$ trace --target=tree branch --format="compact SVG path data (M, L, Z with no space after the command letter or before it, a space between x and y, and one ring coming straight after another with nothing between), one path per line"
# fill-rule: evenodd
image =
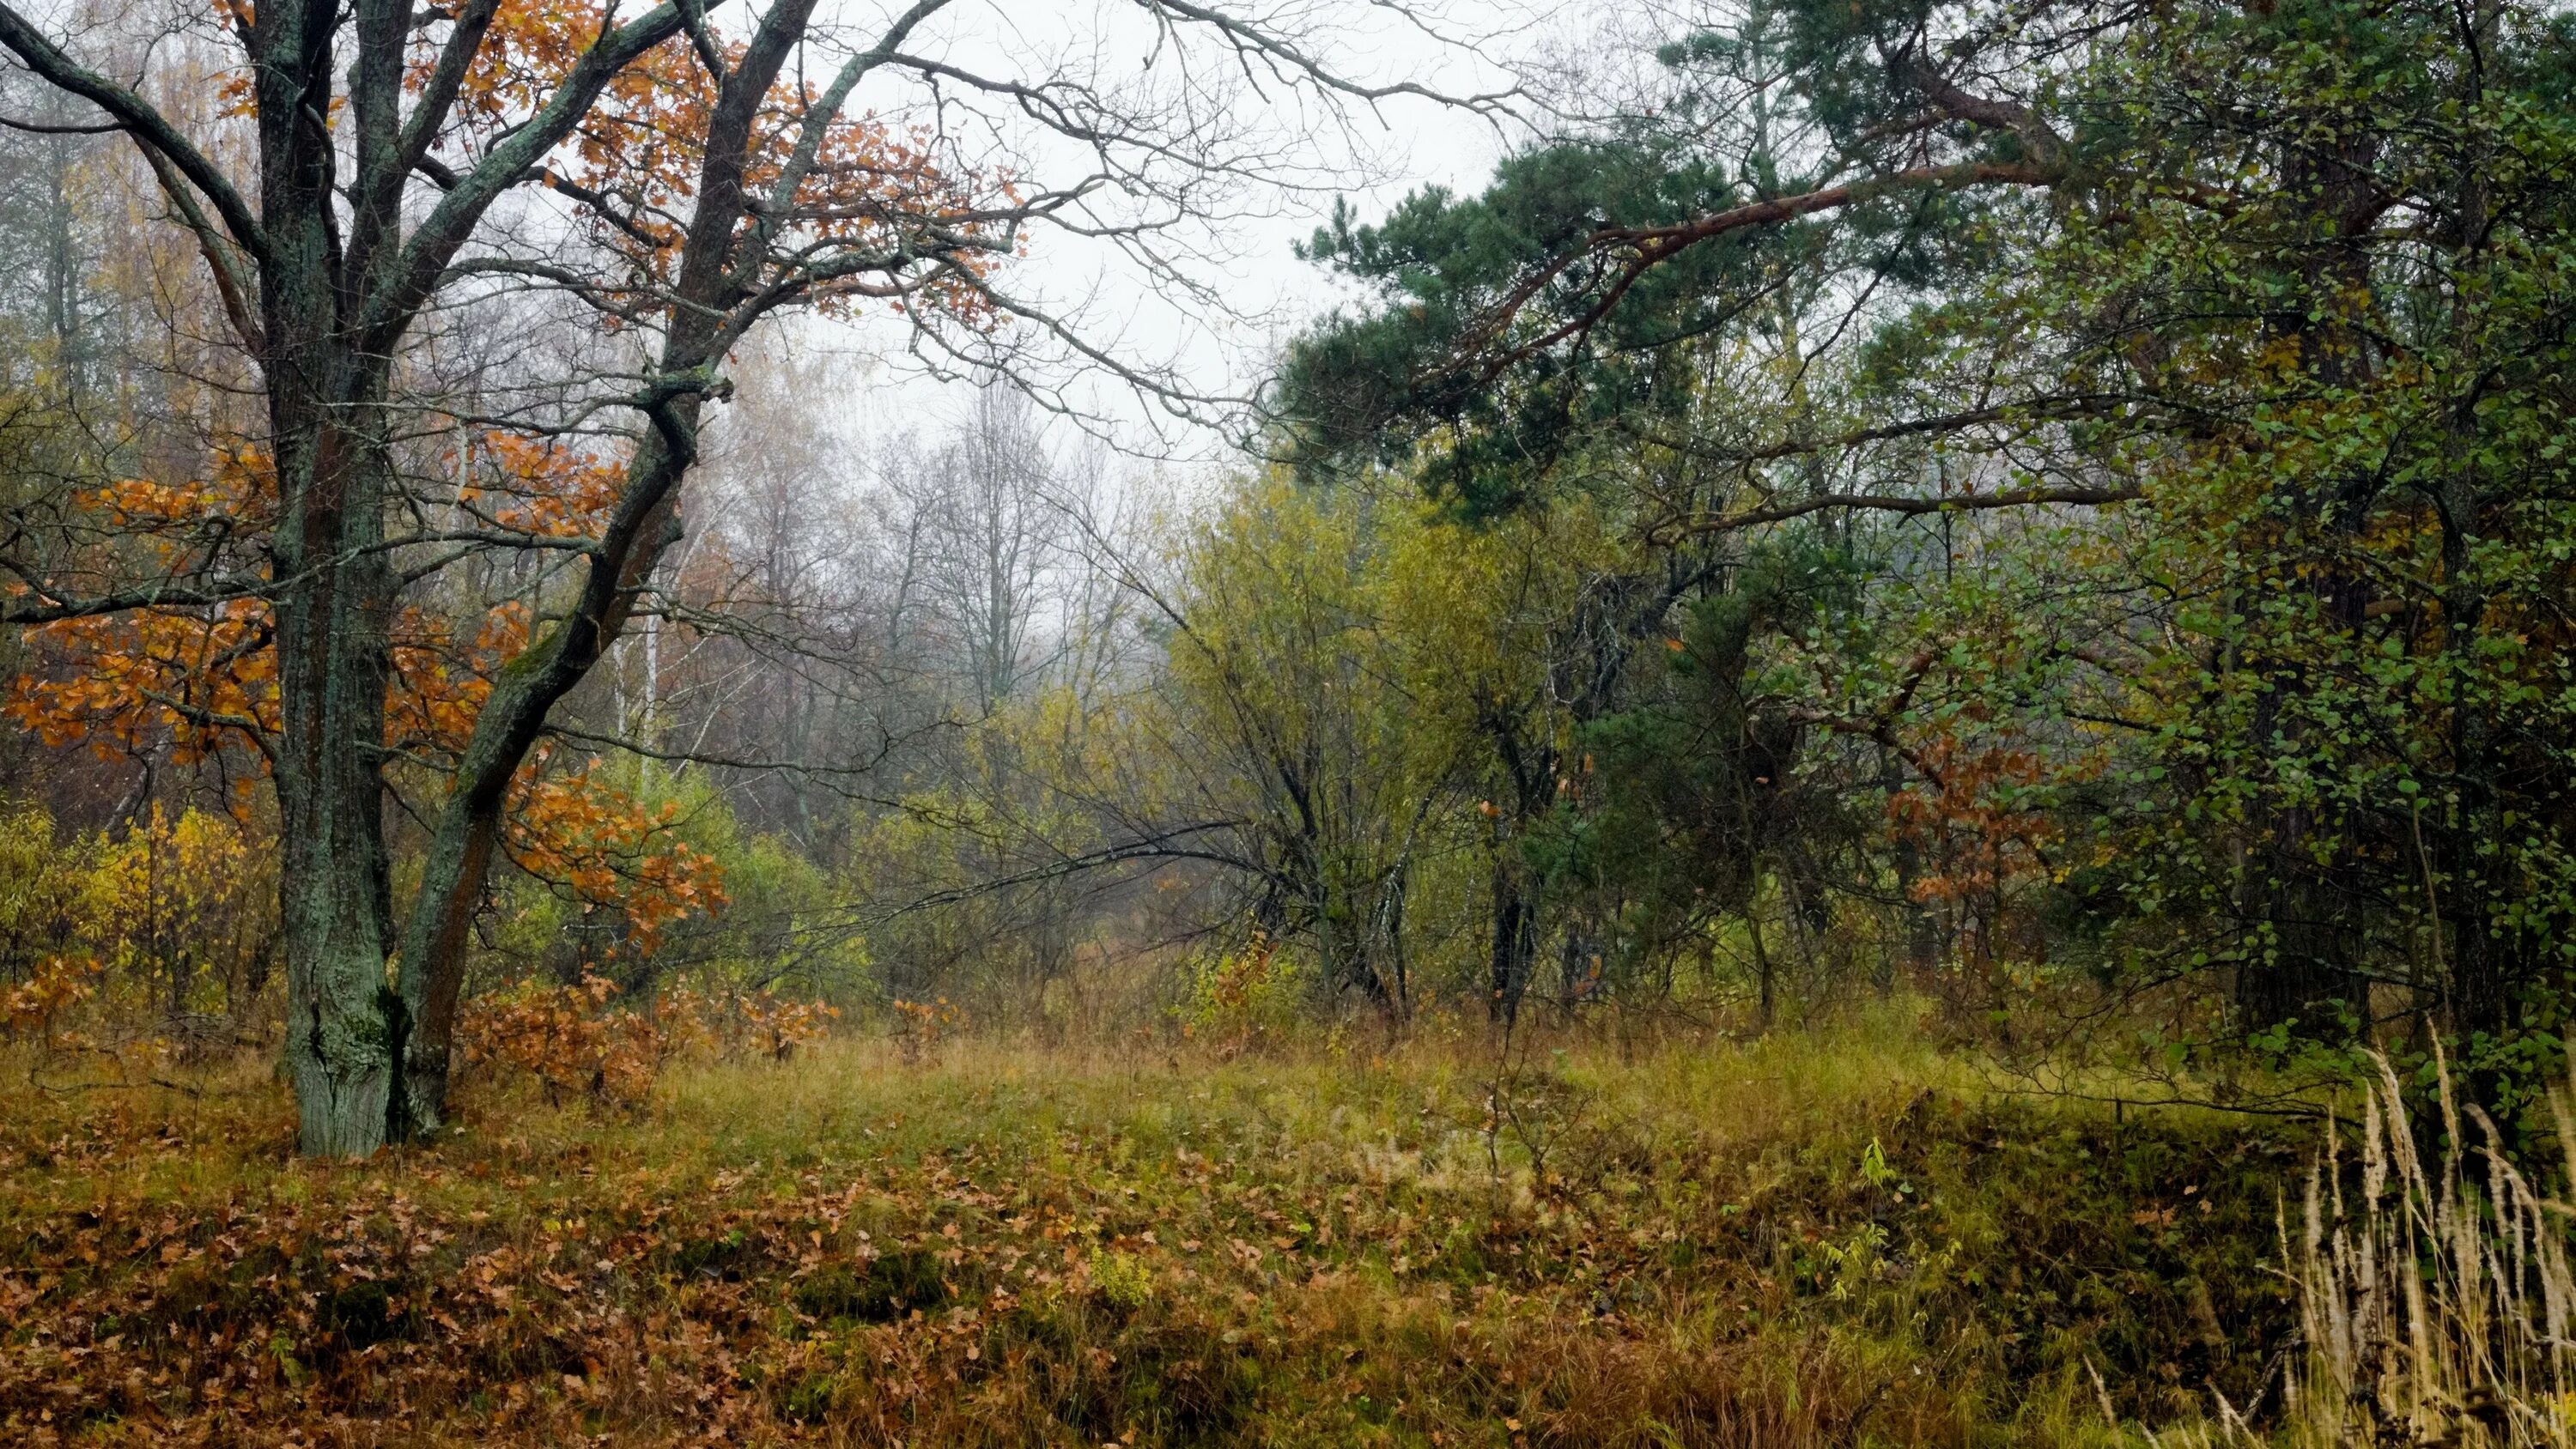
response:
M399 141L402 169L408 171L426 158L481 45L484 35L497 12L499 0L470 0L455 17L454 26L434 68L422 84Z
M253 357L264 356L264 331L251 310L254 279L241 276L225 241L210 223L186 182L167 158L149 147L138 148L185 226L192 232L210 269L222 308L238 336Z
M420 224L359 313L360 350L383 351L443 274L457 250L466 243L492 204L534 167L586 116L602 91L626 66L680 30L681 13L675 4L665 3L626 25L605 31L578 59L539 113L457 180Z
M213 203L233 241L263 266L270 257L267 237L244 199L216 166L154 108L130 90L79 64L8 4L0 3L0 45L15 54L32 72L62 90L86 99L107 113L141 147L163 158Z
M57 594L12 563L1 559L0 564L23 579L17 594L0 604L0 623L39 624L143 609L209 605L270 596L276 587L271 579L252 576L234 576L206 585L181 585L164 581L85 598Z
M1908 515L1937 514L2047 505L2101 506L2135 501L2144 495L2137 487L2061 487L2015 489L1989 494L1974 493L1916 497L1899 495L1833 494L1726 515L1674 523L1662 541L1684 536L1728 532L1836 509L1857 509Z

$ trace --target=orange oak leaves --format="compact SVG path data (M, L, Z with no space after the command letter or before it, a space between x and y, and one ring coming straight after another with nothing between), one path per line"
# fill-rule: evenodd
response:
M221 755L258 767L280 723L277 667L266 602L250 599L52 622L25 631L35 665L13 679L0 711L54 747L86 743L105 757L158 751L173 764L193 764ZM651 809L612 782L593 759L574 761L540 749L512 780L505 846L520 867L570 893L585 911L615 910L631 948L649 952L672 921L723 905L722 873L713 859L676 838L677 807ZM522 597L458 615L406 604L392 621L386 741L391 758L424 771L445 768L465 743L500 671L529 645L533 610ZM457 505L490 527L535 538L581 539L597 535L613 500L620 464L600 453L495 433L476 439L477 482L457 491ZM206 478L173 485L132 478L81 496L75 504L100 518L127 549L143 549L171 573L204 548L209 532L252 525L274 505L274 487L261 454L233 447Z

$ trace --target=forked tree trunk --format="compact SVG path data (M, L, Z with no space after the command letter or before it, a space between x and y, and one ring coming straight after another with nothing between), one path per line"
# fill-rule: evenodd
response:
M806 30L817 0L777 0L734 61L709 60L720 80L668 318L661 372L632 403L652 420L575 598L555 626L505 669L475 722L447 796L434 806L423 882L399 931L390 894L384 819L391 634L401 584L387 553L388 513L396 498L388 377L413 322L495 201L536 173L620 73L684 28L685 4L660 4L589 39L539 108L417 214L405 201L484 43L499 0L466 0L427 73L413 64L425 8L406 0L269 0L237 9L252 78L258 193L250 198L134 91L82 66L2 0L0 46L57 87L95 103L133 134L179 217L196 235L230 319L260 366L278 507L268 563L281 722L271 748L281 819L280 939L289 983L286 1057L300 1102L300 1148L309 1155L358 1156L435 1127L444 1114L450 1041L468 931L499 835L507 786L553 707L613 644L677 529L677 487L693 459L701 399L740 328L801 290L753 294L734 264L760 110ZM850 60L802 125L792 166L772 179L786 198L817 163L823 130L855 85L936 7L925 3L893 23L876 48ZM807 279L813 283L910 262L908 256ZM355 41L344 69L336 52L344 33ZM328 119L346 101L344 134Z
M693 218L683 241L672 312L659 359L658 396L645 406L651 426L640 439L577 595L559 623L502 671L476 719L440 811L400 941L398 975L383 992L391 1058L400 1061L400 1079L388 1106L389 1130L398 1137L424 1134L443 1123L468 929L498 843L509 781L536 741L553 706L586 676L623 632L656 567L681 536L678 490L695 458L705 393L730 341L719 321L736 285L728 275L737 226L745 214L745 178L758 110L806 27L816 0L781 0L772 5L723 86L708 125Z
M385 745L394 582L382 547L392 468L385 440L386 358L360 348L351 322L374 275L368 257L347 254L336 222L334 143L301 89L296 66L259 69L260 213L270 252L260 270L259 304L271 452L280 511L270 550L280 723L273 754L281 822L280 927L288 981L287 1056L299 1103L301 1150L310 1155L363 1156L386 1140L395 1037L386 973L391 921L380 768ZM335 16L309 5L279 5L258 10L255 50L266 56L294 55L329 74Z

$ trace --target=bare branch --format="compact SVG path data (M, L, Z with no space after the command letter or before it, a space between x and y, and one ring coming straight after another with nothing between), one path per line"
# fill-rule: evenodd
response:
M1659 531L1666 538L1728 532L1834 510L1853 509L1908 515L1940 514L2051 505L2106 506L2139 500L2144 493L2136 487L2089 487L2065 486L2006 490L1998 493L1919 496L1858 494L1832 494L1720 516L1679 522Z
M96 104L143 148L167 161L214 205L233 241L256 260L265 263L269 255L268 239L246 202L219 168L148 103L132 91L79 64L10 5L0 3L0 42L34 73L59 88Z

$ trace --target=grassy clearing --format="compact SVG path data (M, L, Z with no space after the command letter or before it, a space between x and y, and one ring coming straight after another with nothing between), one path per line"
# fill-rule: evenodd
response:
M588 1434L619 1443L1972 1445L2111 1441L2108 1415L2167 1424L2199 1417L2214 1385L2241 1407L2266 1395L2297 1309L2274 1272L2276 1207L2307 1161L2301 1141L2242 1121L2007 1101L1893 1027L1619 1056L1569 1045L1501 1070L1478 1049L1434 1044L1231 1063L1022 1055L964 1046L918 1066L866 1043L834 1042L789 1064L709 1068L668 1079L648 1113L609 1120L484 1088L450 1142L355 1168L296 1161L285 1092L254 1078L178 1093L11 1094L0 1144L0 1438L25 1443L565 1443Z

